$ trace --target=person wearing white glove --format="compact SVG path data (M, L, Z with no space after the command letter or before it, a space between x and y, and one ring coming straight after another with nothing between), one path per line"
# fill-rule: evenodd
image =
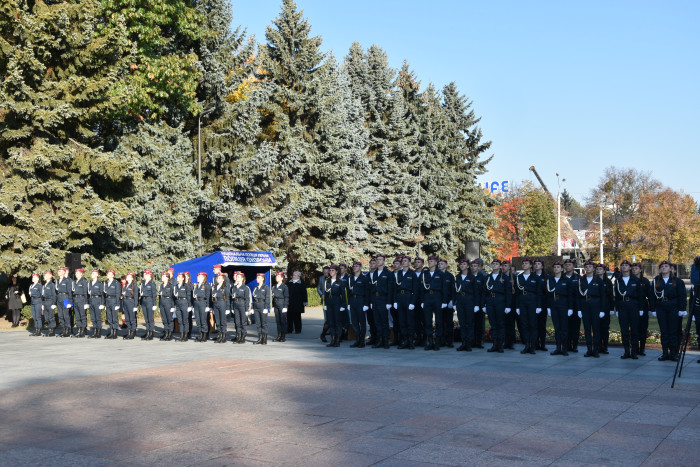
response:
M211 287L210 293L212 308L216 329L218 333L215 343L225 343L227 339L227 321L226 314L229 309L233 308L234 318L237 325L240 314L246 323L245 307L249 300L249 295L236 299L233 294L239 282L237 275L234 275L234 284L229 287L226 284L226 277L225 273L219 273L214 276L213 284ZM243 333L242 328L237 328L237 336L233 343L238 343ZM243 283L248 295L251 290ZM241 291L242 296L245 292ZM207 337L203 342L209 339ZM202 292L195 292L199 294Z
M620 327L624 352L620 359L638 359L637 354L639 350L639 342L640 338L639 333L640 326L639 319L644 313L640 310L643 298L645 299L643 288L640 279L632 274L632 264L627 260L623 260L620 265L620 277L618 277L613 286L618 319Z
M171 310L174 308L174 302L173 285L170 276L166 271L161 276L161 283L158 288L159 304L159 309L164 333L160 338L161 341L171 341L174 328L174 323Z
M33 321L34 319L34 331L30 336L37 337L42 335L42 322L43 317L42 296L43 287L40 281L40 275L37 273L32 273L32 283L29 288L28 292L29 292L30 305Z
M461 345L455 350L471 352L474 338L474 321L475 315L480 309L478 302L480 298L478 292L477 277L470 271L470 262L467 258L463 258L458 261L459 272L455 278L455 286L454 301L460 328Z
M600 333L601 327L600 321L601 313L605 316L605 284L602 278L595 275L595 264L589 260L584 264L585 275L580 278L578 286L576 289L576 300L581 308L587 351L583 356L598 358L599 354L598 350L601 345L601 337Z
M455 277L448 269L448 264L446 259L440 258L438 262L438 269L443 273L444 281L443 286L447 295L441 304L442 320L442 339L439 343L449 348L454 348L454 314L453 305L455 298Z
M139 296L138 295L140 289L136 287L135 280L135 274L132 272L128 272L126 278L126 282L122 290L122 301L124 309L125 318L128 330L126 335L122 338L128 340L132 340L136 337L137 321L137 316Z
M655 310L661 334L662 356L657 359L661 361L667 360L678 361L680 341L679 329L682 325L681 314L687 310L687 299L685 285L683 281L672 275L671 270L671 264L667 261L662 261L659 265L659 275L652 283L652 293L650 294L652 306Z
M155 329L155 323L154 316L157 309L156 302L158 294L158 288L153 279L153 274L151 270L144 270L142 277L142 281L139 287L139 293L141 308L144 318L144 322L146 329L146 333L140 338L143 340L153 340Z
M256 276L257 283L252 292L253 310L258 333L258 340L254 344L267 345L268 325L268 320L267 311L271 301L271 292L270 288L265 282L265 273L258 273Z
M550 355L562 355L567 356L571 341L568 336L569 324L569 317L573 316L574 296L576 289L574 283L565 276L563 263L556 261L553 265L553 275L546 277L543 281L544 298L543 302L546 306L548 316L551 316L555 331L555 336L556 348Z
M54 312L56 300L56 290L55 283L53 280L53 275L51 271L46 271L44 274L44 283L41 289L41 303L43 315L43 322L47 324L48 328L48 334L44 337L51 337L55 336L55 329L56 325Z
M415 304L418 299L419 285L417 275L411 268L411 258L407 256L400 256L400 270L394 271L395 279L395 287L394 304L399 319L394 321L394 337L398 344L398 349L415 349L413 338L415 330Z
M522 272L513 278L513 284L515 308L519 311L521 335L525 343L525 347L521 350L521 354L535 354L535 350L547 350L544 346L544 335L540 341L538 331L538 314L542 311L540 306L542 299L542 286L540 278L532 272L533 260L530 258L524 258L522 262ZM513 335L515 331L514 322L513 325Z
M195 342L205 342L209 340L209 333L208 312L210 311L208 305L211 299L211 286L208 282L208 274L202 271L197 274L197 282L192 289L193 305L195 317L199 330L199 335ZM226 317L224 314L224 321L226 321Z
M104 283L105 308L106 310L106 320L110 327L110 332L106 337L106 339L118 339L117 330L119 326L118 318L119 302L122 290L121 289L121 282L115 279L115 271L111 269L107 271L107 279Z
M283 271L278 271L275 276L275 283L271 289L272 301L274 309L277 332L277 336L272 342L286 342L286 335L288 327L287 318L287 310L289 306L289 289L285 281L285 275Z
M184 342L188 340L187 336L189 331L188 321L189 295L189 288L185 280L185 274L181 272L176 275L176 283L174 286L175 308L176 314L180 329L180 337L177 342Z
M83 267L75 270L75 279L72 283L72 289L73 309L77 331L78 332L71 337L82 338L86 337L87 325L87 313L89 309L88 298L88 281L83 277L84 271Z
M428 269L423 271L419 286L419 294L423 305L424 319L424 330L427 342L423 350L439 350L443 335L444 330L443 325L443 303L446 308L449 297L449 291L445 289L445 275L437 266L438 260L438 256L432 255L428 259ZM435 323L435 329L433 334L433 318Z
M637 334L638 336L638 343L632 342L631 345L637 348L637 355L644 356L646 355L645 350L648 327L649 314L648 312L650 296L653 295L650 282L642 273L642 268L640 263L636 262L632 264L631 271L632 275L639 279L641 285L639 325Z
M607 274L607 267L601 264L597 264L595 271L595 275L602 280L605 286L605 290L602 299L603 316L600 317L599 330L599 342L597 348L598 352L602 354L609 354L608 347L610 331L610 324L611 318L614 314L613 309L615 305L614 290L613 292L614 284L613 283Z
M247 331L249 311L252 307L252 300L251 291L245 281L245 276L242 271L235 271L233 274L233 283L230 288L231 310L234 316L234 321L236 329L236 337L233 342L237 344L244 344ZM218 339L214 342L219 343L226 342L226 337L224 335L222 340ZM224 279L224 288L226 287L226 283ZM217 319L217 325L220 323ZM224 275L224 278L228 277Z
M367 323L367 313L370 303L370 281L369 276L362 273L362 263L358 261L354 261L351 267L352 271L347 280L347 287L348 307L350 311L350 324L353 328L355 335L355 341L349 346L353 348L364 348Z
M388 316L388 311L394 301L395 285L396 287L395 275L385 267L385 255L379 254L375 257L376 263L376 270L368 274L370 282L370 291L371 303L376 332L375 341L371 348L381 348L390 349L390 344L389 339L390 333Z
M72 333L70 308L72 299L72 281L68 276L69 272L67 267L60 267L58 270L58 278L55 285L57 297L56 302L58 318L63 330L59 337L69 337Z
M510 309L513 302L512 291L512 284L509 276L502 274L500 270L502 264L500 260L494 259L491 264L492 273L488 276L484 285L485 307L487 311L491 328L491 336L493 340L493 345L487 352L496 352L503 353L505 344L505 326L506 308ZM523 309L521 304L520 308L522 313Z
M89 308L90 317L92 324L92 333L87 337L92 338L101 338L101 333L102 321L101 310L104 309L104 294L103 283L99 279L100 270L94 268L91 272L91 279L87 283L87 301Z

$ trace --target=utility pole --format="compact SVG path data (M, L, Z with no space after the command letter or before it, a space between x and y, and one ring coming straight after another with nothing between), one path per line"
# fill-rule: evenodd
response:
M566 179L559 180L559 175L560 174L556 173L558 185L557 202L557 256L561 257L561 183L566 181ZM534 171L534 166L530 169Z
M202 110L199 115L198 120L198 188L201 192L202 187L201 176L202 147L201 128L201 122L202 118L206 116L212 112L215 108L215 103L208 103ZM199 226L198 238L200 249L200 255L202 252L203 243L202 240L202 225L200 221Z
M603 247L604 243L603 236L603 208L601 204L600 208L599 227L599 234L600 238L599 242L600 246L600 253L599 251L600 259L600 264L604 264L604 258Z

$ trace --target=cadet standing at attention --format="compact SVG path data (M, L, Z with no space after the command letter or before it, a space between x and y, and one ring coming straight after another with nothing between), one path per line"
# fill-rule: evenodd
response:
M246 285L244 274L240 271L234 272L234 283L231 288L231 297L236 329L237 333L236 338L233 342L239 344L244 344L247 333L247 318L248 310L252 310L252 302L250 288Z
M252 293L253 305L253 311L255 316L255 320L258 330L258 340L253 344L267 344L268 326L268 315L271 304L270 288L265 282L265 273L258 273L256 276L257 284Z
M479 291L479 295L482 300L480 304L481 309L475 313L474 330L474 342L473 347L475 348L484 349L483 340L485 336L485 317L486 311L483 307L483 296L485 292L484 287L487 275L483 270L483 259L477 258L472 261L470 267L474 276L475 274L476 286Z
M348 281L348 308L350 309L351 323L355 332L356 340L350 347L354 347L365 348L365 342L367 319L366 313L369 309L370 301L369 280L368 276L362 273L362 264L358 261L354 261L352 268L353 272Z
M51 271L46 271L44 274L44 284L42 290L42 308L44 315L44 320L48 326L48 331L46 337L51 337L55 336L55 330L56 324L54 315L56 308L56 289L55 284L53 281L53 275Z
M466 258L462 258L459 262L460 273L455 278L455 296L454 309L457 313L460 327L461 341L461 345L455 350L460 351L472 351L472 340L474 336L474 314L480 311L481 298L478 293L476 285L476 278L470 269L470 261Z
M275 278L276 283L271 290L277 330L277 337L272 341L277 342L286 342L287 322L287 313L289 305L289 291L288 287L284 282L285 276L284 272L280 271L276 273Z
M33 319L34 321L34 332L31 336L41 336L42 324L42 295L43 287L40 281L40 277L38 273L34 273L32 276L32 283L29 288L30 305Z
M418 297L414 311L415 333L415 346L420 346L422 347L426 345L425 326L424 320L425 318L419 297ZM424 268L424 259L420 257L415 257L413 268L416 274L416 278L419 285L419 293L420 291L420 285L422 281L422 276Z
M105 309L104 302L104 290L103 283L98 279L101 272L97 269L93 269L91 273L91 280L88 284L88 291L90 310L90 315L93 326L93 332L90 338L101 338L102 318L102 310Z
M142 340L153 340L154 333L155 329L154 314L157 308L156 303L158 292L157 287L153 280L153 274L151 270L145 270L143 273L143 281L139 288L139 293L141 305L141 309L143 313L146 329L146 333L142 338Z
M548 313L552 318L555 330L556 349L550 354L568 356L567 346L568 342L568 318L574 314L574 288L573 284L563 273L563 264L557 260L553 266L553 270L554 274L545 279L545 293L544 302Z
M389 349L389 331L388 314L392 306L395 284L393 274L384 266L385 262L385 257L382 253L376 256L377 270L370 274L371 292L371 306L374 318L377 335L377 340L371 348L382 348Z
M600 341L598 345L599 353L608 354L609 333L611 316L614 315L615 300L613 283L608 277L606 273L607 269L604 264L598 264L596 267L596 275L602 279L605 285L605 292L603 300L603 308L604 314L600 320Z
M639 320L644 313L640 298L642 297L643 292L640 279L631 274L632 265L628 260L624 260L620 265L621 276L615 282L615 307L617 311L624 351L621 359L637 359L639 336L638 338Z
M396 289L394 306L397 310L398 314L398 322L400 326L401 340L398 347L400 349L409 349L413 350L415 347L413 340L415 329L414 312L416 304L418 301L418 281L416 273L410 268L411 260L409 256L402 256L402 269L396 272Z
M337 265L331 265L329 277L324 281L324 307L328 321L331 337L331 341L326 347L339 347L342 333L342 314L345 310L347 305L346 300L346 296L345 283L338 278L339 268Z
M121 294L121 285L119 281L115 279L115 271L111 269L107 271L107 280L104 284L104 289L106 309L106 318L110 328L110 332L106 338L107 339L117 339L117 330L119 325L118 318L120 306L119 305L119 301Z
M127 334L122 338L128 340L132 340L136 337L137 321L137 317L139 297L138 294L139 290L136 286L135 281L135 273L129 272L126 276L126 283L122 290L124 313L128 330Z
M75 275L76 279L72 284L73 308L75 315L76 324L78 329L74 337L81 338L86 337L87 325L87 311L90 306L87 302L88 294L88 281L83 277L84 269L80 268L75 270Z
M449 348L454 348L453 341L454 343L454 290L455 278L453 274L448 271L448 265L447 260L441 258L438 262L438 268L443 272L444 282L444 286L446 290L446 295L447 307L443 308L442 309L443 338L441 344L445 345Z
M578 290L580 275L574 271L574 265L573 260L567 258L564 262L564 275L572 284L574 291L573 315L568 317L568 324L567 335L568 339L567 346L567 350L576 353L578 352L578 344L580 336L581 319L581 315L580 311L583 309L579 306L579 295Z
M605 285L602 279L595 275L595 266L593 262L589 260L584 265L585 271L585 275L579 279L577 291L577 301L579 306L578 315L583 320L585 338L587 346L587 351L584 357L599 357L597 346L600 341L600 320L604 315L604 311L603 307L604 303Z
M212 305L214 312L216 325L218 326L218 336L214 343L225 343L227 331L226 312L229 306L230 300L230 289L227 288L225 284L225 276L221 273L217 273L214 279L215 283L211 290ZM233 312L236 312L234 308Z
M175 299L175 307L176 315L180 329L180 338L177 342L184 342L188 340L187 337L189 328L188 325L188 311L190 306L189 288L185 282L185 276L183 272L176 275L176 283L173 290L173 295Z
M512 296L512 290L510 278L500 272L501 261L495 258L491 264L492 273L486 279L484 292L483 307L488 314L493 344L491 348L486 351L504 353L505 331L505 315L511 312Z
M521 331L524 335L525 347L521 352L523 354L535 354L535 350L538 346L538 315L542 313L540 280L531 272L532 264L532 259L528 258L524 258L522 262L523 271L515 277L515 313L520 316L522 325Z
M544 311L545 306L543 304L545 296L545 290L544 292L546 276L543 270L543 263L541 259L534 259L533 266L534 276L538 279L540 291L539 297L539 302L536 307L540 309L540 311L537 315L537 337L535 350L547 351L546 344L546 333L547 315Z
M159 288L159 308L164 332L160 339L162 341L168 341L172 340L173 324L173 313L175 312L175 308L173 300L174 294L173 286L170 280L170 275L165 271L161 276L162 283Z
M211 287L207 280L207 272L199 272L197 275L197 283L194 287L192 292L193 298L193 306L196 317L196 321L199 327L200 334L196 342L207 342L209 337L208 322L209 303L211 295ZM224 309L224 319L225 318L225 310Z
M428 270L423 272L422 278L419 288L419 297L424 314L424 327L427 338L427 342L424 351L432 350L439 351L443 329L442 322L442 309L447 306L447 301L448 294L445 290L443 273L437 268L438 258L433 255L428 257ZM435 321L435 335L433 335L433 317Z
M661 361L668 360L677 361L678 357L679 344L678 325L679 317L683 317L686 313L687 300L685 286L682 280L672 276L669 261L662 261L659 265L659 273L655 278L652 285L651 309L658 319L661 334L662 356L657 359Z
M72 330L70 313L70 309L72 305L72 282L68 276L68 268L64 267L57 268L59 278L56 283L56 289L57 299L56 303L58 311L59 320L63 330L60 337L70 337Z
M645 346L647 337L649 317L650 303L651 285L648 279L643 276L641 264L637 262L632 264L631 273L640 280L641 293L640 296L640 303L642 312L639 319L638 338L638 343L632 343L632 345L637 346L637 354L641 356L645 356Z

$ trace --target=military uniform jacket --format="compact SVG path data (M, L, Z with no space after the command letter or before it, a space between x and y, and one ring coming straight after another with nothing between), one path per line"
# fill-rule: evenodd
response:
M565 306L567 310L574 310L575 306L574 292L578 284L575 284L569 279L563 273L557 282L555 276L549 276L544 280L545 288L545 296L543 302L546 308L552 309L556 306Z
M647 312L650 310L651 295L653 294L650 281L645 277L637 277L640 281L641 294L640 298L641 310Z
M63 306L63 300L67 298L71 304L72 302L72 279L65 277L58 280L56 284L57 303L60 302Z
M77 296L81 296L81 299L87 300L88 290L88 283L87 278L83 277L80 279L72 282L72 295L73 297Z
M342 308L347 308L346 291L346 284L342 280L338 279L333 281L329 278L325 281L324 296L324 303L327 303L328 298L339 298L341 303Z
M173 297L177 300L186 300L189 307L190 301L189 289L188 284L184 283L180 285L178 284L174 284L173 289Z
M455 304L462 303L466 300L470 300L472 305L479 306L481 302L481 294L476 282L477 277L470 272L465 276L461 273L455 276L454 288Z
M145 299L151 299L154 303L158 294L157 290L157 286L154 281L150 280L147 282L143 281L139 287L139 295L142 302Z
M579 305L579 297L580 295L578 290L579 284L581 277L578 273L574 272L569 276L564 273L563 272L562 276L570 281L573 292L573 309L576 311L580 311L581 307Z
M541 308L545 308L544 304L546 298L545 283L547 279L547 275L543 273L541 274L537 274L533 272L534 276L538 279L539 283L540 293L539 297L540 297L537 307ZM562 277L565 275L562 271Z
M503 296L505 303L505 308L511 308L512 302L512 284L509 276L501 273L500 272L494 280L493 274L489 274L485 281L482 299L482 308L485 307L488 301Z
M421 303L424 302L426 295L438 295L441 300L441 304L447 304L449 300L448 298L450 294L449 292L445 290L445 283L443 271L437 269L432 273L428 270L423 271L419 287L419 299Z
M232 301L237 301L242 300L245 305L248 309L252 308L252 300L250 288L244 283L240 286L232 285L230 291Z
M266 284L262 284L255 287L252 294L253 303L254 307L263 308L265 309L270 308L271 300L270 291L270 287Z
M686 311L687 299L685 286L682 280L675 277L670 277L666 283L661 276L657 276L651 284L652 290L650 308L653 311L657 311L657 308L663 303L670 302L674 309L678 311Z
M603 282L605 286L604 303L603 308L604 306L604 311L608 312L614 310L615 304L614 285L612 281L608 277L606 273L602 277Z
M136 287L135 282L132 282L131 286L127 283L122 289L122 298L128 300L132 300L138 303L139 299L139 288Z
M396 296L404 294L410 294L410 303L415 305L419 302L418 290L418 279L416 273L410 269L406 272L401 269L395 273L396 290L395 288Z
M55 305L57 299L55 283L53 281L49 281L44 284L42 290L42 303L45 305Z
M225 301L227 304L230 298L230 293L227 289L225 283L221 285L217 284L211 287L211 298L212 302Z
M446 299L449 306L452 306L454 299L454 292L455 278L453 274L448 271L443 271L444 281L444 286L446 289Z
M519 308L525 297L532 296L535 300L535 306L538 308L542 308L542 283L540 277L533 273L530 274L526 279L524 274L520 273L514 278L515 300L515 307Z
M621 303L628 301L636 301L639 306L639 310L634 310L636 311L643 310L642 303L644 296L644 292L639 278L632 275L630 275L626 285L622 276L618 277L613 286L616 307L619 307Z
M194 302L203 301L209 306L212 288L208 282L204 282L200 285L199 283L195 284L192 293Z
M108 300L113 298L118 299L121 295L121 284L119 280L113 279L110 284L109 281L105 281L103 285L105 298Z
M32 300L31 301L32 303L36 303L40 302L42 295L43 288L42 283L38 282L35 284L31 284L29 288L29 296Z
M164 299L171 299L171 301L174 297L174 290L173 286L169 281L167 284L163 283L159 286L159 290L158 291L161 302Z
M278 306L284 309L287 309L289 305L289 290L286 284L282 283L278 285L277 284L272 287L272 293L273 303Z
M377 270L369 275L370 283L371 287L370 292L371 297L380 297L385 296L387 303L393 303L395 284L393 273L385 267L381 271Z
M582 304L591 299L597 299L599 303L599 311L605 311L605 285L603 279L594 275L590 283L589 284L587 276L581 276L578 282L578 286L576 290L577 304L579 308L582 308Z
M194 286L195 285L190 282L185 282L185 283L187 287L187 295L190 307L194 307L194 301L193 292Z
M325 286L325 282L326 276L322 275L321 275L318 280L317 291L320 297L323 298Z
M352 298L360 298L364 306L370 307L370 283L368 274L361 273L359 276L350 276L347 287L348 287L348 296Z
M99 299L99 303L101 306L104 302L104 290L103 283L98 280L96 281L88 281L88 296L90 300L94 300Z

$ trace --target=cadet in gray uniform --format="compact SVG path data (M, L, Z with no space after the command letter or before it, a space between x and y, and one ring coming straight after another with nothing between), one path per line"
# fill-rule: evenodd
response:
M88 281L83 277L84 269L80 268L75 270L75 275L76 279L72 284L73 307L76 323L78 330L74 336L78 338L83 338L86 336L87 326L87 311L89 308L89 304L87 303L88 289Z
M141 305L141 309L143 313L146 329L146 334L140 339L145 340L153 340L155 328L154 317L154 313L157 308L156 303L158 292L157 287L153 280L153 274L151 270L145 270L143 274L143 281L139 288L139 293Z
M128 340L132 340L136 337L138 304L139 298L139 289L137 289L134 281L135 277L135 273L129 272L126 277L126 284L122 290L122 301L124 309L124 314L126 318L126 322L128 327L128 333L123 338Z
M276 284L272 288L272 296L278 335L273 341L276 342L286 342L287 320L287 311L289 304L289 290L287 286L284 282L285 277L284 272L280 271L276 275Z
M207 342L209 337L208 324L208 314L210 310L209 305L211 294L211 287L207 281L207 272L199 272L197 276L198 283L194 285L192 294L196 320L200 330L200 335L196 342ZM223 321L225 325L225 311L224 310Z
M121 294L121 283L113 277L116 275L114 270L107 270L107 280L104 284L104 289L106 312L106 318L110 328L110 332L106 338L107 339L116 339L117 335L118 323L119 301Z
M257 285L254 289L252 294L253 304L253 310L255 315L255 319L258 329L259 339L253 344L267 344L268 325L267 320L267 316L269 312L270 304L270 287L265 282L265 273L258 273L256 277Z
M244 273L237 271L234 274L234 283L231 288L231 298L233 306L234 319L237 331L236 339L232 342L239 344L244 344L247 331L247 316L252 307L250 288L246 285Z
M88 295L90 310L90 315L93 326L93 333L89 338L101 338L102 319L101 314L102 310L105 309L104 302L104 290L103 283L98 280L99 274L99 270L95 269L91 271L91 280L88 284Z

